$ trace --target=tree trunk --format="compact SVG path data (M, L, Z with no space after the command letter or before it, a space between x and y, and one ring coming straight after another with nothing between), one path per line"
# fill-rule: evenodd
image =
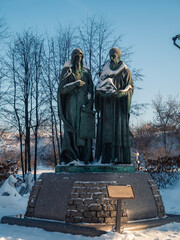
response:
M54 161L56 167L57 164L56 149L55 145L54 132L54 125L53 114L51 114L51 123L52 137L53 150L54 154Z
M38 127L36 127L35 132L35 150L34 165L34 179L36 182L36 176L37 162L37 151L38 147L37 149L38 137Z
M36 182L36 177L37 161L37 151L38 147L37 149L38 139L38 132L39 122L38 107L39 94L38 81L38 77L36 74L36 120L35 135L35 151L34 166L34 179Z
M54 110L53 112L54 120L55 130L57 145L58 150L58 154L59 164L60 162L60 153L61 155L60 143L58 135L57 122L56 117L54 113Z
M30 172L31 172L31 161L30 146L30 133L29 120L28 116L29 118L28 109L28 97L26 97L25 100L25 127L26 131L25 146L25 173Z
M24 170L23 157L23 148L22 137L22 133L20 129L19 134L20 144L20 148L21 162L21 166L22 170L23 180L25 180L24 177L25 177Z
M51 111L51 126L52 138L52 142L54 155L54 159L55 167L57 165L57 161L56 150L55 144L54 131L54 119L53 112L52 99L50 99Z

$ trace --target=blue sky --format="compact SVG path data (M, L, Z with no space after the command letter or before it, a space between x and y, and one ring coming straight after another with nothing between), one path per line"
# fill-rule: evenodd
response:
M54 32L59 21L62 25L67 25L70 23L79 24L84 17L96 15L105 16L111 23L117 33L124 35L122 43L122 47L127 47L132 46L133 56L132 55L133 66L141 69L144 76L144 81L139 84L144 90L139 91L135 91L133 98L133 102L140 102L150 103L159 92L165 97L171 94L174 96L178 95L180 91L180 50L172 44L172 37L180 33L180 0L112 0L110 1L102 0L26 0L0 0L0 15L5 17L11 32L20 32L26 28L31 27L43 33L47 30L50 34ZM152 120L153 116L151 107L149 107L143 116L136 121L143 121Z

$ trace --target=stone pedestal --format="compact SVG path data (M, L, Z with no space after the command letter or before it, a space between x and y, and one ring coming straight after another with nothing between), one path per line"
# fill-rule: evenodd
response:
M148 173L136 172L131 171L131 172L91 172L92 171L81 173L82 172L72 173L72 167L71 169L71 173L64 172L58 170L59 173L45 173L41 175L39 180L35 184L30 195L29 201L26 213L26 217L30 217L65 221L69 223L96 223L114 224L116 215L116 200L108 199L107 189L107 185L132 185L135 195L135 200L123 200L122 217L122 221L125 223L129 221L157 218L162 218L165 214L163 203L158 188Z

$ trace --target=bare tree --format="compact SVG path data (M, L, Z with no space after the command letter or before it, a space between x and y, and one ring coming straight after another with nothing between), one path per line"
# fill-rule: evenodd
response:
M43 122L45 120L41 118L42 115L42 113L40 117L40 108L43 103L44 100L40 85L42 76L42 72L43 52L43 40L41 39L36 35L34 39L34 56L33 54L34 60L34 80L32 86L33 91L31 92L35 93L33 95L35 102L35 124L33 125L35 140L34 147L35 145L34 166L34 180L36 180L37 159L38 147L38 132L41 122Z
M152 123L145 123L147 124L143 124L134 127L133 132L132 146L135 150L136 151L140 154L142 154L144 159L146 159L153 156L152 142L155 140L155 130Z
M154 109L155 114L155 118L154 125L159 133L159 136L162 137L163 141L164 151L166 155L169 155L171 152L173 144L173 138L175 134L174 133L179 130L180 124L179 118L180 114L180 103L177 97L174 97L170 96L164 101L162 96L159 93L153 101L152 100L152 105Z
M30 121L30 116L31 96L31 83L33 71L34 71L33 56L34 50L33 52L34 37L30 31L26 31L22 34L24 35L19 35L17 36L17 40L15 41L16 59L16 63L18 68L19 68L22 78L19 78L19 84L22 84L22 88L21 86L22 91L24 106L25 130L25 172L30 171L31 171L31 166L30 135L31 124Z
M23 126L22 122L23 122L22 116L20 94L19 96L20 87L18 83L18 78L17 76L15 59L16 53L15 49L10 43L9 48L9 50L7 54L7 60L3 59L2 63L3 67L3 73L5 81L8 85L9 86L5 92L4 91L3 97L1 102L3 102L1 114L2 119L1 120L13 128L13 132L14 131L18 130L19 135L20 151L21 165L23 177L24 180L24 174L23 151Z
M35 140L35 163L34 161L35 179L36 177L37 147L38 131L40 124L43 120L40 116L40 105L43 109L42 103L43 99L41 92L40 83L42 72L42 67L41 63L42 59L43 41L35 34L30 30L26 30L21 35L17 34L16 38L10 44L6 59L4 59L4 64L6 80L12 84L6 95L5 101L9 106L4 107L3 111L4 115L9 121L10 125L18 129L20 142L21 158L22 169L25 174L27 171L31 171L31 153L32 155L31 142L32 130L34 130ZM25 141L25 146L23 150L23 140ZM24 165L23 162L23 154L24 156Z
M91 72L94 72L94 65L95 51L97 44L97 31L98 29L96 16L95 16L91 18L87 17L87 18L82 20L82 26L81 24L78 28L80 37L80 43L79 43L82 47L82 48L84 55L85 61L89 68Z
M14 97L13 103L13 107L15 115L16 120L19 133L20 149L21 161L21 165L23 177L24 180L25 175L24 171L23 154L23 136L22 125L18 109L17 104L17 84L16 80L15 65L15 53L12 48L12 70L13 78L12 76L13 82L14 92L13 99Z
M45 55L44 60L43 67L44 65L43 72L43 85L46 96L47 105L49 106L49 119L51 132L52 144L54 155L54 161L56 166L60 158L62 138L62 133L63 133L61 121L60 121L58 116L57 101L57 92L61 71L64 64L70 57L71 52L75 45L74 43L76 38L73 30L69 25L67 28L63 28L60 24L57 30L57 35L53 38L47 38Z
M52 51L51 51L52 49L54 44L53 40L48 40L48 46L46 50L46 54L44 60L43 67L44 65L43 74L43 87L46 97L47 107L48 105L50 110L47 112L50 113L50 118L52 139L52 143L54 154L54 161L56 166L57 164L57 160L55 143L54 126L54 109L53 107L55 88L54 78L52 72L52 55L51 57ZM56 87L57 89L57 86Z
M4 73L2 65L2 57L0 57L0 110L1 112L1 108L3 104L3 95L6 93L7 89L6 87L4 89L4 85L7 86L4 84L3 79L4 81ZM0 17L0 45L2 45L3 40L7 39L9 36L8 32L8 28L5 20L3 17ZM2 49L1 52L2 54Z

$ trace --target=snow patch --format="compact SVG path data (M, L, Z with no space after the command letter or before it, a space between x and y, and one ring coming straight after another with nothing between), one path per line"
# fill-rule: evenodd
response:
M57 166L84 166L84 162L78 160L74 160L70 162L71 163L65 164L62 162L62 164Z
M84 82L81 80L76 80L76 81L69 83L63 86L63 88L65 88L69 86L71 86L77 83L78 82Z
M8 196L7 195L11 197L13 197L20 198L20 194L17 191L14 185L17 181L13 175L11 175L7 178L9 179L6 179L4 183L0 189L0 196L2 196L5 192L6 194L4 195Z
M167 214L179 214L180 216L180 177L179 180L172 186L170 186L165 189L160 189L161 195L165 206L165 210Z
M71 68L73 66L71 62L71 60L67 60L69 61L66 61L63 67L63 68L67 67ZM87 65L83 62L83 68L84 68L88 69Z
M104 65L103 71L97 84L96 89L98 91L103 91L107 93L114 93L118 90L117 89L113 82L113 78L124 69L127 69L127 66L123 62L121 65L118 69L114 71L110 69L110 61L108 61L105 66Z

